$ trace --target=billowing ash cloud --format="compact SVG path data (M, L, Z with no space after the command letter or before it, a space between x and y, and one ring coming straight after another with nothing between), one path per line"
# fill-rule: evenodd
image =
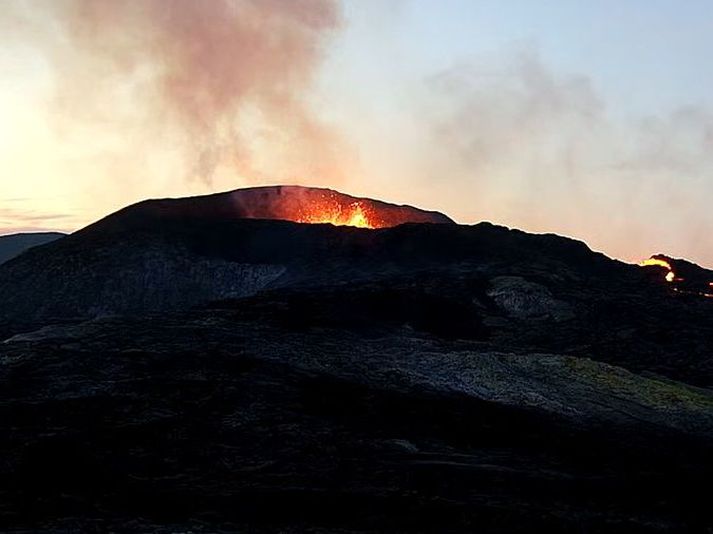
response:
M338 180L340 139L316 117L307 99L324 51L324 42L340 23L336 0L31 0L24 2L11 1L21 22L14 25L26 42L41 47L53 72L56 90L51 111L68 136L99 129L110 139L122 137L122 144L132 143L136 151L145 151L159 140L171 146L191 175L208 180L220 166L254 179L291 179L288 173L316 173L327 179Z

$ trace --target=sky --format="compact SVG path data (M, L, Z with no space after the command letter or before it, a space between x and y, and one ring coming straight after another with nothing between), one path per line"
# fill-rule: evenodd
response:
M533 232L552 232L583 240L594 249L630 262L661 252L713 267L713 91L713 0L598 0L213 0L199 3L192 0L4 0L0 21L0 233L50 229L73 231L125 205L147 198L184 196L265 184L288 183L331 187L348 193L440 210L464 224L488 221Z

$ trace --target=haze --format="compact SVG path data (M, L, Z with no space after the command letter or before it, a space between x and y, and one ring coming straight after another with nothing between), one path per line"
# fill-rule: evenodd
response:
M191 0L5 0L0 17L0 114L0 234L28 230L73 230L125 205L149 197L186 196L261 184L325 185L348 193L441 210L463 224L486 220L535 232L552 232L581 239L609 255L633 262L658 251L713 266L713 212L708 206L713 193L713 67L708 53L713 47L713 2L648 0L558 1L522 0L214 0L208 3Z

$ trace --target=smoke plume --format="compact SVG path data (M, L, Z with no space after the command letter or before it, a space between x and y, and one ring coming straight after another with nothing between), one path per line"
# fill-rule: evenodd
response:
M650 250L667 250L710 263L712 242L709 230L713 220L705 195L700 194L713 175L713 114L701 107L684 107L641 118L623 118L613 115L589 76L557 74L531 50L489 62L465 62L427 78L429 104L421 114L430 136L430 148L424 168L430 165L432 174L448 175L452 189L468 198L472 217L486 218L535 231L550 231L585 239L589 244L621 258L636 260L651 254Z
M309 97L327 40L340 23L336 0L32 0L14 5L18 21L14 28L28 42L42 48L53 76L55 91L49 108L62 135L93 137L96 150L114 151L116 160L129 155L117 147L131 147L133 161L146 163L146 152L182 159L178 168L207 181L221 169L227 169L234 178L291 180L316 176L329 183L340 180L342 143L338 135L318 119Z

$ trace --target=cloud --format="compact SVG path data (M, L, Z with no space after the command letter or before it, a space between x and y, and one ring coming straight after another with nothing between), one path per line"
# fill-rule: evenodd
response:
M69 213L49 212L44 212L25 207L8 207L0 205L0 234L5 233L25 231L43 231L49 229L60 229L64 230L73 229L76 224L76 214Z

